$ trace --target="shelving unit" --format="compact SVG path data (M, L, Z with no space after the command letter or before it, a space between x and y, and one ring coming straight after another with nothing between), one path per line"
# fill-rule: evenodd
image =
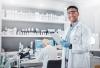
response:
M58 23L64 23L65 21L64 12L62 11L53 10L47 9L33 8L18 7L14 7L10 6L11 7L5 6L4 6L2 10L3 12L3 19L6 20L4 19L9 20L13 20L17 21L15 20L20 21L26 21L39 22L43 22Z
M63 24L67 22L64 21L60 22L56 21L49 21L39 20L27 19L19 19L15 18L17 19L11 18L2 18L2 20L6 20L13 21L20 21L24 22L22 21L32 22L45 23L52 23Z
M51 35L2 35L2 37L36 37L47 38L51 38Z
M96 51L100 52L100 49L92 49L89 51Z
M41 32L43 30L54 29L56 31L59 29L63 31L64 31L64 27L65 21L64 12L62 11L55 10L36 8L16 7L12 6L14 7L10 6L2 6L2 15L3 13L2 20L2 25L1 29L2 27L1 32L2 30L1 38L2 48L6 49L8 47L15 48L11 50L14 50L16 47L16 50L18 50L19 42L22 42L25 46L30 45L30 42L35 40L36 39L41 39L45 38L52 39L51 35L49 34L51 33L45 34L40 35L42 34L38 33L40 34L34 34L34 31L32 31L29 33L28 29L29 31L29 29L32 30L37 28L41 31L38 31ZM27 31L26 32L29 34L24 34L22 32L23 29ZM20 33L20 34L17 33L21 32ZM31 32L33 33L31 34L30 34ZM15 29L17 30L14 30Z

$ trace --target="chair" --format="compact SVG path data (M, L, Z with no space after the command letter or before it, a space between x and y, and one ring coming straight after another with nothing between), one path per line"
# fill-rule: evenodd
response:
M47 64L47 68L61 68L61 60L49 60Z

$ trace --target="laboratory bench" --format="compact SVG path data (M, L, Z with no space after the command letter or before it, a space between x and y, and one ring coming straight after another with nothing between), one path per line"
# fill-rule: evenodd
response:
M30 68L30 67L32 68L33 66L34 68L42 68L43 63L41 61L37 60L35 56L32 56L29 60L28 58L23 58L23 59L20 59L20 62L19 62L19 60L18 60L18 56L16 56L19 53L17 51L14 51L14 52L4 52L4 53L0 53L4 55L5 54L7 57L10 57L10 60L14 60L10 62L13 63L12 66L14 68L15 67L15 68L18 67L19 64L18 63L20 63L20 67L24 67L24 68ZM99 65L100 65L100 50L99 49L92 49L90 50L91 56L90 58L91 60L90 61L91 62L90 65L91 65L91 68L98 68ZM57 57L59 57L57 58L58 61L60 59L61 60L61 52L62 52L62 50L58 50L58 56ZM14 61L17 61L16 63ZM17 65L16 65L17 62ZM14 64L15 63L15 65ZM14 62L14 63L13 63Z
M5 52L0 54L3 55L3 56L5 60L4 61L6 62L4 66L2 63L2 67L7 68L9 66L12 68L18 68L19 67L24 68L35 67L33 68L37 67L35 68L39 67L37 68L42 68L42 64L43 65L41 61L35 59L37 58L33 56L31 59L26 58L20 59L20 58L17 51L13 52ZM3 59L3 58L2 57L2 59Z
M91 49L90 51L91 55L90 60L91 58L90 62L91 60L91 68L100 68L100 49Z
M40 61L36 59L25 60L25 58L22 62L21 60L20 67L29 68L27 67L31 67L38 68L36 67L41 68L42 68L43 63Z
M6 62L9 62L4 68L8 67L9 63L10 64L12 68L19 68L17 67L24 68L31 68L29 67L33 68L31 67L38 68L42 68L43 63L41 61L37 60L35 55L31 55L31 58L30 59L26 57L22 59L21 60L18 54L18 51L13 51L15 52L7 52L1 53L1 55L6 56L6 60L9 60ZM61 50L58 50L58 55L56 60L61 60Z

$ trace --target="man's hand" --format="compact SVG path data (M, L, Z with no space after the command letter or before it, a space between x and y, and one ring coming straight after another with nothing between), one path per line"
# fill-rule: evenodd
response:
M68 41L64 40L62 40L61 43L62 47L68 48L70 45L70 43Z

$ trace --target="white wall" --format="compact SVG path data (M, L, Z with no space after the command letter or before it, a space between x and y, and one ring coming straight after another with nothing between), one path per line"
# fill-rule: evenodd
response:
M90 7L88 8L81 6L80 11L80 19L82 22L83 23L89 27L92 31L93 32L95 32L95 22L94 9Z
M1 2L3 1L0 0L0 53L1 51L1 22L2 12L1 8L2 4Z
M80 20L88 26L90 27L93 33L99 33L99 37L100 35L100 0L83 0L85 1L80 0L77 2L80 10ZM99 38L99 47L100 45L100 36Z
M80 2L78 2L79 8L80 6L80 17L81 21L82 21L86 24L91 28L93 32L100 33L100 29L99 31L100 27L99 28L100 24L100 18L99 20L100 16L100 1L98 0L83 0L85 1L80 0Z
M100 6L99 8L100 4L99 6L94 8L96 9L95 12L95 32L99 32L100 34Z

